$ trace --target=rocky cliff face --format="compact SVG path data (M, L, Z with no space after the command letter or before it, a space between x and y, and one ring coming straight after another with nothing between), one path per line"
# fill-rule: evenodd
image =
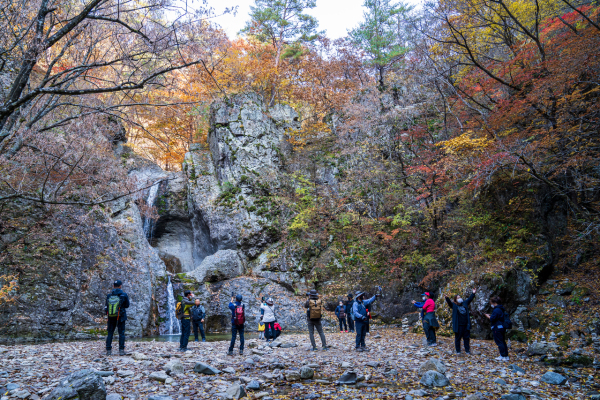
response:
M104 308L106 294L110 292L114 279L121 279L124 283L124 290L130 295L131 305L128 311L127 335L139 336L157 331L157 324L154 301L156 284L165 274L165 266L155 250L151 248L142 230L143 223L138 209L134 201L121 201L104 208L88 212L70 207L49 211L35 204L21 203L3 211L0 241L4 254L0 261L0 275L14 275L18 284L17 297L14 302L3 305L0 311L0 342L63 339L95 338L106 331Z
M273 296L279 311L278 319L286 329L297 330L305 328L305 312L301 306L303 297L294 297L295 292L304 292L307 288L302 277L283 268L274 274L267 265L272 261L269 255L278 240L278 229L272 225L270 200L266 180L275 188L281 178L289 148L286 138L286 129L299 127L297 112L288 106L279 105L267 111L259 96L252 94L242 94L213 104L210 111L210 128L207 146L194 145L186 156L181 173L169 175L156 203L160 217L153 232L152 245L158 249L170 272L178 274L174 278L177 296L181 296L184 289L190 289L200 298L209 312L207 326L209 330L225 330L230 324L230 313L228 306L232 292L242 294L248 306L248 320L251 324L259 322L259 298ZM166 296L159 299L160 316L166 316Z

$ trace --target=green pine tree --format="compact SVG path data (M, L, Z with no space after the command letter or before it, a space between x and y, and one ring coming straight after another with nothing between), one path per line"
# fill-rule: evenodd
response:
M385 89L385 73L392 65L403 57L409 50L406 46L406 28L405 23L408 14L413 7L387 0L365 0L363 7L367 8L364 14L364 21L356 28L349 32L350 39L369 56L369 64L377 71L380 90Z
M279 66L279 60L286 58L299 58L303 53L303 45L312 43L321 32L317 32L318 22L315 18L302 12L306 9L316 8L316 0L255 0L255 6L251 6L251 20L247 22L246 27L240 32L248 34L263 42L272 44L276 54L275 65Z

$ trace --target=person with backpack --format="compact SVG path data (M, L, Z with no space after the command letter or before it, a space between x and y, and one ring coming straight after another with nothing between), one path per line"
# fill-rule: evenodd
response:
M493 309L492 314L483 314L490 319L493 338L499 349L500 356L495 359L497 361L509 361L508 352L508 347L506 341L506 330L512 328L512 323L508 315L501 304L501 299L496 296L490 299L490 303Z
M309 332L309 335L312 347L312 351L317 351L316 342L315 343L314 333L315 327L319 335L323 350L328 350L321 320L322 318L322 303L316 290L312 289L309 293L309 297L305 304L305 308L307 308L307 324Z
M244 337L245 311L245 304L241 302L243 298L241 294L238 294L230 299L229 308L232 313L232 336L230 346L227 355L232 356L237 334L239 333L240 341L239 354L243 356L244 342L245 344Z
M181 301L177 306L177 316L181 321L181 327L180 346L179 351L184 352L188 351L187 347L191 333L191 309L195 304L194 296L192 292L188 290L184 291L184 296Z
M194 335L195 339L195 343L199 341L198 332L199 330L202 338L202 342L206 342L205 333L203 325L206 316L205 309L200 303L200 299L195 299L195 305L190 309Z
M355 296L355 300L353 305L352 314L354 318L356 333L356 345L355 350L359 352L369 351L366 347L365 340L368 322L368 315L366 307L374 301L375 301L378 295L374 295L371 299L364 300L364 292L358 291Z
M455 337L455 346L456 354L461 354L461 338L464 342L464 346L466 354L470 354L470 336L471 322L469 308L468 308L475 296L477 289L473 289L471 295L464 301L460 295L455 295L452 302L448 296L444 296L446 301L452 312L452 326Z
M119 341L119 356L125 356L125 325L127 318L126 310L130 304L128 296L121 288L123 283L119 280L116 280L113 285L113 289L109 295L108 293L105 303L105 311L108 317L107 326L106 351L107 356L112 356L112 342L115 329L118 329Z
M265 323L265 336L267 343L275 339L275 330L274 325L276 322L274 302L272 298L268 298L265 304L261 304L261 310L263 313L262 321Z
M346 308L345 311L347 318L347 323L349 332L352 333L355 331L354 320L352 313L353 306L354 304L353 296L350 292L347 297L348 300L347 300L345 304Z
M436 329L439 328L439 324L435 316L435 302L432 295L428 292L424 292L422 295L423 302L417 302L412 300L413 305L418 308L422 308L421 315L423 326L424 331L426 336L428 346L432 347L437 346Z
M337 306L335 310L335 314L339 321L340 331L341 332L348 332L348 327L346 323L346 307L343 302L344 301L340 301L338 306Z

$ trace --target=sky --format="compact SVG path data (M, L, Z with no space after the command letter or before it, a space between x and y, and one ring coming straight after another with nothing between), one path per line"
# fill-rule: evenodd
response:
M317 18L319 22L319 30L326 30L327 37L334 39L346 36L348 30L358 26L363 17L363 12L362 5L365 0L317 0L317 8L305 11L309 14ZM227 7L239 6L238 11L236 16L229 14L211 20L220 25L226 32L231 39L245 26L245 22L249 20L250 6L254 4L254 0L208 0L208 4L218 13L222 10ZM420 0L409 0L408 4L415 4Z

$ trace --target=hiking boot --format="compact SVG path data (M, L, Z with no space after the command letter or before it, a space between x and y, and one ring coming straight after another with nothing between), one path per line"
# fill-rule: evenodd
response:
M504 361L504 357L502 356L498 356L500 357L496 357L495 360L496 361Z
M324 350L322 351L328 351L329 349L329 347L328 346L324 346L322 349Z
M197 339L195 339L194 342L199 342L199 340Z
M239 355L243 355L243 351L241 348L239 351Z
M113 350L110 349L106 350L106 354L107 356L111 356L112 355L112 351Z
M206 342L206 340L204 339L202 339L202 342Z
M310 350L313 351L317 351L319 350L315 347L314 347Z
M344 331L347 333L348 333L348 330Z
M371 350L365 347L362 347L362 351L364 352L368 352Z
M125 350L119 350L119 355L121 356L125 356Z
M358 352L362 352L365 350L363 348L359 347L354 350Z
M470 355L471 355L471 352L470 351L466 351L465 354Z
M509 361L510 360L508 356L504 357L503 356L503 361Z
M229 356L233 356L233 351L228 351L227 354Z
M436 347L437 345L437 343L430 343L432 344L428 344L428 346L432 347Z

